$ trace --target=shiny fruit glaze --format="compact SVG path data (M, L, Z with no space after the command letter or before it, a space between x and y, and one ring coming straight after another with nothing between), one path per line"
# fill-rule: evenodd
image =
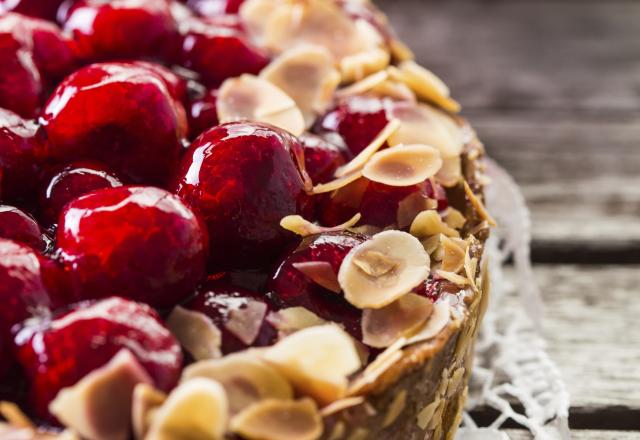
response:
M313 134L304 134L298 137L304 149L306 171L314 184L323 183L333 180L335 171L351 159L351 154L347 148L339 142L334 143Z
M308 184L304 171L302 147L297 139L281 129L253 122L239 122L220 125L207 131L194 141L179 167L173 187L174 191L188 203L202 218L208 226L211 252L211 264L216 270L258 267L270 263L289 245L295 243L297 237L280 227L282 217L295 214L307 216L311 213L311 200L306 191Z
M244 1L245 0L188 0L187 2L188 6L201 15L206 16L216 16L226 14L237 14Z
M40 227L33 217L21 210L15 207L6 205L0 205L0 238L7 239L25 244L37 250L42 251L46 244Z
M116 294L160 308L167 308L177 304L190 294L204 275L207 256L207 239L205 227L187 206L177 197L161 189L150 187L119 187L98 190L74 200L67 204L60 216L57 233L57 244L60 258L69 272L74 293L81 300L105 297Z
M157 313L148 306L120 298L112 297L96 302L79 303L71 307L71 311L57 315L51 319L38 319L26 322L15 337L17 357L29 380L31 401L36 414L40 417L51 420L47 406L61 389L73 385L90 372L104 365L122 349L128 349L137 358L153 380L156 386L165 391L170 390L178 381L182 365L182 353L179 345L171 333L162 324Z
M0 0L0 12L11 11L17 12L25 15L54 21L56 18L58 8L63 2L63 0Z
M205 131L219 124L217 112L217 89L211 89L206 92L205 95L194 100L190 104L188 109L189 129L189 134L192 139L196 138Z

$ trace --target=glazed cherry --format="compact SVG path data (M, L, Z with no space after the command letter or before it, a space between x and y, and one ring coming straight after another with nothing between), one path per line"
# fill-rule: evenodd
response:
M26 244L37 250L43 250L46 244L39 225L33 217L21 210L15 207L6 205L0 205L0 237Z
M128 58L139 58L160 57L164 59L171 58L178 41L176 25L172 17L169 0L121 0L114 2L106 2L102 0L81 0L74 3L67 12L63 28L73 36L79 55L86 60L104 60Z
M204 276L207 256L207 240L205 228L191 210L177 197L161 189L150 187L119 187L98 190L74 200L66 205L60 216L57 232L57 243L62 261L69 270L74 292L81 299L101 298L117 293L122 296L146 303L158 308L167 308L175 305L184 299Z
M190 104L188 113L189 123L189 131L191 138L195 139L197 137L205 131L219 124L217 113L217 89L213 89L206 92L206 93L203 97L196 99Z
M319 133L337 133L341 136L353 155L357 155L361 151L371 142L388 123L390 119L389 113L393 102L387 99L383 100L375 97L355 96L342 102L335 108L323 116L316 124L315 131Z
M219 21L203 19L188 20L180 55L180 63L186 67L200 74L203 82L208 86L216 87L227 78L239 76L244 73L257 74L268 64L269 59L255 47L251 46L243 32L235 27L225 25L221 25Z
M303 134L299 139L304 149L306 171L314 184L325 183L334 179L334 174L337 169L351 159L351 155L348 149L338 139L336 143L332 143L318 136L311 134Z
M193 298L183 305L185 308L202 313L209 317L222 333L222 342L221 347L223 354L227 354L245 349L249 347L255 347L271 345L276 341L277 331L266 319L270 309L269 305L264 296L255 292L223 282L217 282L201 287ZM233 325L234 315L249 312L257 317L249 327Z
M341 293L337 293L319 284L295 266L300 263L328 263L336 278L333 282L337 282L337 275L343 260L349 251L366 240L365 236L345 232L341 233L327 233L305 239L303 243L294 250L285 255L279 263L268 284L267 288L280 308L300 306L307 308L322 318L342 324L348 332L357 338L361 340L361 311L350 304L342 297Z
M11 11L17 12L29 16L45 19L51 21L55 21L58 8L63 1L64 0L0 0L0 12Z
M241 6L244 2L244 0L188 0L187 5L199 14L205 16L215 16L225 14L237 14Z
M441 296L443 292L444 284L443 279L435 279L431 276L414 289L413 288L413 292L419 295L429 298L432 302L436 302ZM459 291L459 287L455 291Z
M40 196L40 210L42 218L49 224L56 223L59 215L63 208L69 201L94 190L122 186L122 182L110 168L100 162L92 161L79 161L57 170L47 182Z
M221 125L207 131L194 141L180 165L173 187L175 192L200 214L208 226L212 253L211 262L213 268L217 270L259 267L270 263L289 245L295 242L296 236L280 227L282 217L298 214L306 217L311 214L311 200L306 191L309 187L309 181L303 177L303 154L301 144L292 136L279 128L252 122L238 122Z
M123 177L137 183L162 184L166 182L170 171L179 160L183 150L182 143L187 131L186 115L182 104L173 97L164 77L157 74L155 69L150 69L139 63L105 63L91 65L77 71L62 82L53 93L45 107L40 118L43 134L48 140L46 155L47 159L67 163L74 160L89 159L100 160L110 166Z
M29 380L32 405L37 415L51 421L47 406L62 388L72 386L90 372L108 363L120 350L127 349L139 360L158 388L167 391L177 384L182 366L182 353L179 345L171 333L161 322L157 313L146 305L115 297L111 297L97 302L85 302L71 306L71 311L57 315L53 318L28 321L16 335L15 340L17 357Z

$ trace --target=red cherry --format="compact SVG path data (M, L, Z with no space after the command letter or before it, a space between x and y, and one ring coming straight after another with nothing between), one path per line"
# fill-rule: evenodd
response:
M241 6L244 2L244 0L188 0L187 5L199 14L205 16L214 16L226 14L237 14Z
M112 59L157 57L170 58L177 45L178 38L176 26L171 13L170 2L163 0L121 0L113 2L106 2L102 0L79 0L68 10L63 29L73 35L79 55L86 60L108 60Z
M182 307L206 314L220 330L222 334L222 353L226 354L243 350L251 346L255 347L272 345L276 341L277 331L266 319L270 308L264 296L255 292L229 284L217 282L200 288L195 296ZM233 317L233 313L257 305L258 310L263 314L261 320L258 324L259 330L253 341L241 340L244 335L237 335L238 330L227 326Z
M210 89L204 96L193 101L190 105L188 114L189 120L189 130L191 138L195 139L197 137L205 131L219 124L217 113L217 89Z
M6 205L0 205L0 237L26 244L38 250L43 250L46 244L39 225L33 217L17 208Z
M212 255L211 262L216 269L259 267L268 264L289 245L295 242L295 236L281 227L280 222L283 217L296 214L307 216L311 213L311 200L305 190L310 186L304 170L302 148L299 142L287 132L272 126L250 122L238 122L218 126L205 132L194 142L182 161L173 186L176 193L201 214L208 226Z
M200 74L204 83L209 86L216 87L227 78L239 76L244 73L257 74L268 64L269 59L256 48L250 45L244 33L235 27L225 25L221 25L219 21L203 19L194 19L185 23L186 29L182 45L180 60L182 65Z
M80 299L100 298L116 294L147 303L158 308L167 308L177 304L190 294L204 275L207 255L207 241L205 228L190 209L177 197L161 189L150 187L118 187L98 190L76 199L66 205L60 216L57 234L57 243L62 261L69 270L74 292Z
M435 280L431 276L411 291L419 295L429 298L432 302L436 302L441 296L443 292L443 283L442 279Z
M318 136L310 134L303 134L299 139L304 148L305 162L305 168L311 179L314 184L325 183L334 179L334 174L337 169L351 159L351 155L348 149L342 144L340 139L337 143L332 143Z
M51 420L47 406L62 388L72 386L90 372L104 365L122 349L128 349L140 362L160 389L167 391L174 387L178 381L182 365L182 356L179 344L161 322L157 313L148 306L114 297L91 303L87 302L74 305L70 311L50 319L27 321L15 337L17 357L29 380L33 408L38 416Z
M80 196L97 189L117 187L122 186L122 182L111 169L99 162L91 161L83 161L73 163L61 169L57 170L47 182L40 196L40 208L42 216L49 224L56 223L59 215L65 205L70 201Z
M51 21L55 20L58 8L63 1L64 0L0 0L0 12L9 11L19 12L25 15L45 19Z
M285 255L278 265L268 284L267 290L273 294L273 299L281 308L300 306L305 307L324 319L340 323L344 325L347 331L361 340L361 311L348 303L341 294L330 290L317 283L294 266L298 263L328 263L336 276L344 259L351 249L367 240L365 236L345 232L343 233L327 233L308 238L297 248Z
M161 184L165 182L170 171L181 156L183 139L187 129L186 116L182 104L172 97L165 78L157 74L155 70L136 63L104 63L91 65L81 69L65 79L56 89L43 110L41 120L48 143L45 156L49 159L64 162L89 158L103 161L121 175L135 182Z
M332 132L340 135L353 155L357 155L361 151L371 142L388 123L390 119L389 112L393 101L373 97L355 96L342 102L334 109L330 111L319 120L314 131L321 133Z

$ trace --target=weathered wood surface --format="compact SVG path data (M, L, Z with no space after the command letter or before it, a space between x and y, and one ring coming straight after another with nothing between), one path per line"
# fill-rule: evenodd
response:
M451 0L378 0L400 35L415 51L419 60L444 78L464 105L466 114L478 130L490 153L504 165L522 186L533 212L534 228L534 258L546 262L640 262L640 66L640 2L625 0L598 1L518 0L473 1Z

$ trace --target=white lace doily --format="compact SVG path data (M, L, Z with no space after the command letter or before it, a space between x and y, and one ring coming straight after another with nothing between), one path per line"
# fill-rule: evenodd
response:
M542 299L534 277L530 261L530 218L522 194L510 176L493 161L487 160L488 173L492 180L486 192L487 205L499 224L487 244L487 254L490 258L491 278L491 295L489 309L485 317L476 347L476 359L470 385L467 411L483 405L493 408L500 414L489 427L479 428L468 412L464 414L463 423L456 438L460 440L497 440L508 439L507 434L498 430L508 420L512 420L532 432L536 440L557 439L570 440L568 424L569 395L557 368L546 353L545 342L539 332L543 311ZM511 281L506 278L503 269L508 259L513 262L515 275ZM521 306L507 309L499 305L508 300Z

